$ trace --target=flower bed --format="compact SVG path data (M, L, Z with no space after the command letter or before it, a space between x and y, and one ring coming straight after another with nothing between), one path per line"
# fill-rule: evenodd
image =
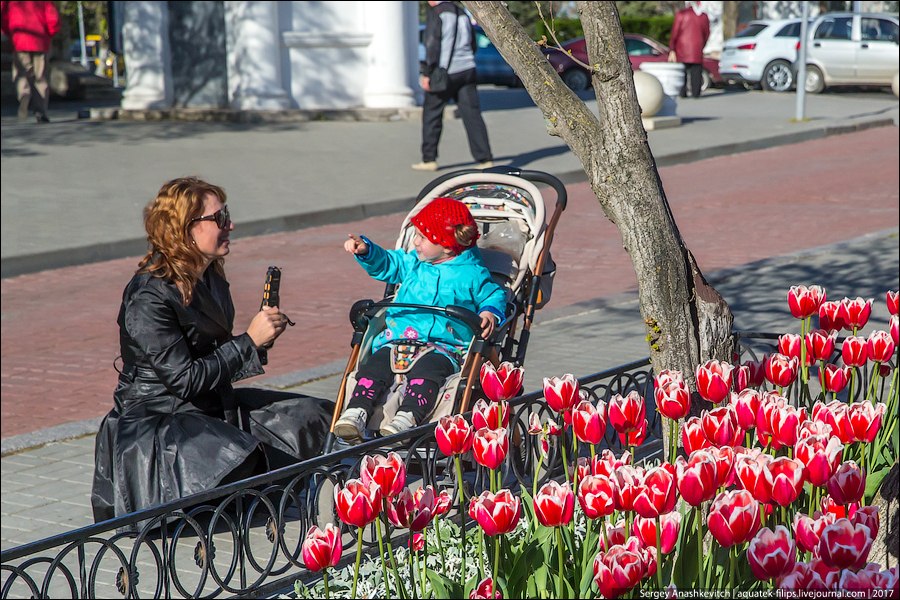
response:
M800 334L780 336L776 351L739 366L710 360L695 372L697 392L715 407L685 421L666 442L668 462L641 452L649 432L658 432L657 413L678 423L689 414L691 394L680 372L662 371L656 375L653 395L645 389L583 390L571 375L544 379L544 402L525 420L522 406L511 421L508 401L520 391L522 372L509 365L482 368L482 386L489 401L479 401L470 421L461 416L443 417L434 431L445 475L440 481L416 483L398 453L365 456L359 464L359 475L334 488L338 525L311 526L301 548L307 569L323 573L322 580L296 584L301 596L515 598L519 597L608 598L657 590L676 597L679 590L827 590L845 593L878 589L882 598L897 593L898 568L866 562L883 517L870 503L898 456L897 292L887 292L891 331L872 331L866 339L857 335L867 324L873 301L860 299L827 303L822 288L797 286L787 294L792 313L800 322ZM328 570L339 562L345 543L357 545L356 562L329 577ZM410 532L404 547L394 548L381 529L389 525ZM373 529L379 545L373 560L361 561L366 528ZM624 452L598 451L612 427ZM811 330L812 317L817 315L820 329ZM841 328L853 334L838 341ZM520 475L532 472L530 485Z

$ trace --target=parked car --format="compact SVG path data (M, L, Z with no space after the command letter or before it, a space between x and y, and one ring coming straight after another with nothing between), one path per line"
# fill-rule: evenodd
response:
M578 91L586 89L590 86L590 73L580 64L572 58L588 64L585 38L581 37L562 45L563 49L571 52L571 57L557 49L545 49L544 52L553 67L560 75L564 83L573 90ZM668 58L669 48L654 39L638 34L624 34L626 47L633 70L638 69L643 62L666 62ZM713 59L703 58L703 79L702 90L723 82L719 72L718 62Z
M827 13L816 18L810 28L807 53L806 80L806 92L820 93L829 85L866 85L889 86L900 65L900 25L896 16L872 13Z
M490 41L482 27L475 25L473 31L477 47L475 58L476 68L479 84L492 84L511 87L518 87L522 85L514 71ZM420 63L425 61L425 47L423 40L425 25L420 23L419 30L419 42L418 53Z
M766 90L780 92L788 91L794 86L795 72L794 64L796 60L802 20L794 17L793 19L751 21L746 29L733 38L724 42L719 67L719 71L723 79L730 84L741 83L748 87L759 85Z

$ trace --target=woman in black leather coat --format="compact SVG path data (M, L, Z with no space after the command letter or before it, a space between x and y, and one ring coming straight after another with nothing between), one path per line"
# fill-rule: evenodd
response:
M245 334L232 336L234 309L223 268L224 257L229 253L229 234L234 228L227 213L225 190L195 178L179 178L165 184L143 212L150 250L124 292L118 319L123 364L114 396L114 407L103 420L96 441L92 504L96 522L157 505L317 455L327 434L332 408L329 401L251 388L232 388L232 382L263 373L257 349L268 348L286 327L286 317L275 307L262 309L252 320Z

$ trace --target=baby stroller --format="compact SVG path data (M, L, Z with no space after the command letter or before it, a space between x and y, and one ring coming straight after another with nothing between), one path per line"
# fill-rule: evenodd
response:
M460 170L445 175L433 181L420 192L415 206L405 218L395 248L407 251L412 250L415 228L410 219L436 197L447 197L466 203L479 228L480 237L477 243L486 266L496 282L507 290L506 319L488 340L480 338L480 318L472 311L456 306L441 307L393 303L398 284L388 284L382 301L360 300L350 310L350 320L354 329L351 354L341 383L325 451L330 453L335 442L334 429L340 414L345 408L356 385L356 369L370 356L374 339L384 328L388 308L405 308L440 313L467 328L473 336L460 371L445 380L428 422L433 422L446 415L466 412L484 360L509 361L519 365L523 364L535 311L549 301L555 270L549 251L556 225L567 201L566 189L559 179L546 173L503 167L495 167L485 170ZM398 375L382 403L376 403L377 408L368 422L366 437L373 437L396 413L403 395L404 379ZM556 207L549 223L545 223L545 205L537 183L549 185L556 192ZM417 342L404 339L396 343L413 345Z

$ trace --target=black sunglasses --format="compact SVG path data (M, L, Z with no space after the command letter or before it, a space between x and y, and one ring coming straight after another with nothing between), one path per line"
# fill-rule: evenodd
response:
M227 225L230 221L230 217L228 207L224 206L222 209L210 215L198 217L191 220L190 223L201 221L214 220L219 229L225 229Z

